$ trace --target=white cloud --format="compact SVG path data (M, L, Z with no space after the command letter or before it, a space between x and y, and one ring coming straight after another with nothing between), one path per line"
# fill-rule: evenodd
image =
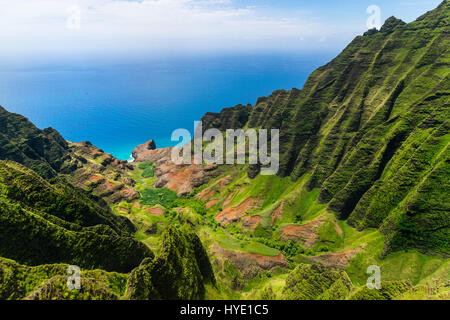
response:
M267 10L261 10L257 7L236 7L231 0L143 0L139 1L111 0L0 0L0 39L2 39L2 52L19 53L47 52L58 53L83 52L141 52L147 50L206 50L297 49L305 45L305 39L309 47L314 47L314 43L323 46L320 40L329 35L331 27L305 15L296 17L288 14L284 17L267 15ZM68 8L77 5L81 10L80 28L67 28ZM332 27L335 34L349 34L348 29Z

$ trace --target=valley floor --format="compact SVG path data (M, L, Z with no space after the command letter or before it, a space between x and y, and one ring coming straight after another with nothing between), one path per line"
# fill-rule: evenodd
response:
M342 299L360 298L365 289L367 280L371 274L367 273L367 268L372 265L380 266L382 283L403 289L382 296L398 299L435 298L449 299L450 260L444 258L429 256L414 250L395 252L385 256L383 252L384 238L376 228L359 231L340 220L323 205L317 203L318 190L308 191L305 186L307 175L295 183L288 178L280 178L276 176L259 176L253 180L249 179L243 167L230 166L219 176L179 200L166 201L164 193L170 194L170 190L152 188L156 178L143 178L146 164L136 162L132 176L138 183L136 189L142 192L148 190L162 197L165 207L149 196L131 203L122 202L114 206L115 213L128 217L137 227L136 238L157 252L160 241L160 236L166 226L187 224L197 232L207 250L218 281L217 287L208 286L205 299L283 299L298 298L295 293L289 293L287 282L295 276L294 272L299 266L320 264L333 271L348 276L349 287ZM320 298L330 285L325 283L325 288L309 298ZM296 292L306 289L299 287Z

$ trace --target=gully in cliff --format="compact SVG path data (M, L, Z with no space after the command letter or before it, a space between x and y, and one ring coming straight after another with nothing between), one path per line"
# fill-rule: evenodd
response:
M279 167L279 129L271 129L270 138L268 138L268 129L248 129L244 131L243 129L227 129L225 133L225 139L223 132L216 128L211 128L203 131L202 121L194 121L194 137L193 141L189 130L180 128L173 131L171 140L180 142L172 149L171 158L172 162L176 164L237 164L246 164L247 159L250 165L254 165L261 166L261 175L273 175L277 174ZM268 151L268 145L270 141L270 154ZM245 155L248 149L248 157Z

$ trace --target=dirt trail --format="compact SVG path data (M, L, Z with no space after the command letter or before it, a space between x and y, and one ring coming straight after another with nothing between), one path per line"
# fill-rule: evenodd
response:
M242 252L227 250L223 248L216 244L213 249L215 253L221 255L225 258L230 260L241 273L247 278L251 278L257 275L259 271L264 270L271 270L276 267L288 268L288 263L285 257L282 253L276 256L267 256L259 254Z

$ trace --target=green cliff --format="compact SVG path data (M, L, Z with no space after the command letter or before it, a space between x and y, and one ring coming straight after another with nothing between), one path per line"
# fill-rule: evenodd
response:
M280 177L288 176L295 181L308 174L307 190L320 189L318 199L340 218L360 230L368 228L379 228L386 236L385 253L407 248L413 248L447 257L450 255L450 203L448 199L449 178L450 80L449 76L450 50L450 3L444 0L436 9L407 24L393 17L388 19L380 31L373 31L357 37L331 62L313 72L301 90L280 90L267 97L259 98L255 106L224 109L220 114L206 114L203 118L203 130L213 127L221 129L239 127L280 129ZM255 166L249 166L250 178L256 177Z

